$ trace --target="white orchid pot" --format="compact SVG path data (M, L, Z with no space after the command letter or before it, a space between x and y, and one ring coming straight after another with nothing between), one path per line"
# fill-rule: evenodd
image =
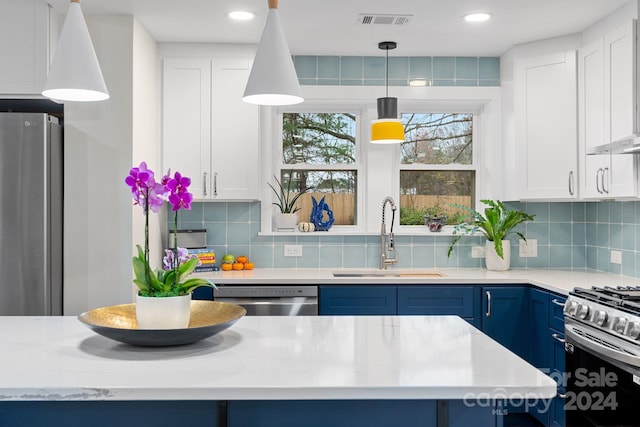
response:
M297 213L285 213L277 212L275 215L275 225L276 231L295 231L298 223L298 217Z
M503 252L503 258L499 257L495 249L494 242L486 240L486 244L485 255L486 266L487 270L500 271L505 271L510 269L511 248L509 240L502 240Z
M191 313L191 295L171 297L148 297L136 295L136 318L139 329L183 329L188 327Z

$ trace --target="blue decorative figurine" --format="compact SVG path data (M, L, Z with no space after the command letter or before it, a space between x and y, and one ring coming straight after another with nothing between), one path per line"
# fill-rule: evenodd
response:
M312 196L313 207L310 216L310 222L314 224L316 231L328 231L334 223L334 216L332 211L326 202L324 196L319 202ZM324 222L324 212L326 212L328 219Z

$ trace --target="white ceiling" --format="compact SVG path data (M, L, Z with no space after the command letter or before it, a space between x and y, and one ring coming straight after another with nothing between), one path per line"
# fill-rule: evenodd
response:
M397 56L499 56L513 45L582 31L631 0L279 0L279 10L292 55L381 55L376 43L385 40L397 41L398 47L393 54ZM267 13L267 0L82 0L81 5L85 14L134 15L156 41L161 42L258 43ZM358 24L360 13L411 15L409 23L401 26ZM231 22L225 15L229 10L246 8L259 14L252 22ZM491 21L479 24L467 24L460 17L469 11L488 11L494 15ZM46 0L59 12L66 13L69 0Z

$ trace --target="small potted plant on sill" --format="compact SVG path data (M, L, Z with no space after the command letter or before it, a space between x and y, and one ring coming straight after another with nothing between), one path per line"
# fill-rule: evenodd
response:
M271 203L279 208L279 212L274 217L276 231L295 231L298 221L297 212L301 209L295 205L299 198L304 194L312 190L314 187L306 187L299 191L292 191L291 181L292 171L290 171L286 189L275 175L274 178L277 184L277 189L272 184L267 183L277 197L278 201Z
M142 207L145 218L145 232L144 249L137 244L137 256L133 257L132 262L135 278L133 282L138 288L136 299L136 320L140 329L180 329L188 327L191 311L191 292L200 286L216 287L211 281L201 278L188 278L200 261L195 257L189 257L186 249L177 247L177 214L180 209L189 210L193 196L187 191L191 180L177 172L172 179L168 171L159 184L155 181L154 172L147 168L146 162L142 162L139 167L132 168L124 181L130 187L134 203ZM174 211L174 250L166 250L163 262L164 268L152 271L149 261L149 211L159 213L166 199Z
M450 256L455 245L462 236L479 232L483 234L487 239L485 253L486 266L488 270L504 271L510 269L510 241L504 239L513 232L526 241L525 236L520 232L514 231L515 227L527 221L533 221L534 216L522 211L508 210L500 200L481 200L482 204L488 205L483 214L468 207L460 205L455 206L470 213L470 218L468 222L464 222L454 227L453 235L460 233L451 244L448 251L448 256Z

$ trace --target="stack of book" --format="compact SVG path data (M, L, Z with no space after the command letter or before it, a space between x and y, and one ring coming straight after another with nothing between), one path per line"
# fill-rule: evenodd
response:
M215 254L213 249L207 248L198 248L196 249L188 249L189 255L196 255L200 261L199 265L196 267L195 272L201 272L216 271L219 269L215 265Z

